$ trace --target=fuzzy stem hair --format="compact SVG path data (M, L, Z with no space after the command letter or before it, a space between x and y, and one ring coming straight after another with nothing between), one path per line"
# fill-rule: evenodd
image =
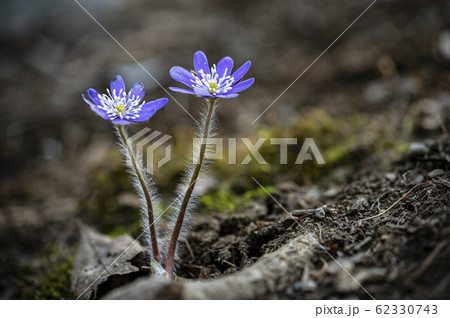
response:
M143 194L147 210L148 228L143 230L150 232L150 239L152 250L153 257L156 262L161 263L161 258L158 246L158 242L155 223L153 205L151 195L149 188L145 179L139 163L128 140L127 135L125 131L124 126L120 125L116 125L119 135L123 144L124 151L128 161L131 161L131 165L127 163L132 171L135 175L138 181L141 188L142 192L140 191ZM147 224L146 220L143 224Z
M212 123L214 122L213 118L216 99L213 98L208 100L207 111L204 124L199 127L202 140L198 156L194 162L195 166L186 189L183 199L179 207L179 211L172 233L167 253L166 266L166 271L169 277L172 277L175 255L177 244L186 214L194 189L201 172L208 144L208 139L210 135Z

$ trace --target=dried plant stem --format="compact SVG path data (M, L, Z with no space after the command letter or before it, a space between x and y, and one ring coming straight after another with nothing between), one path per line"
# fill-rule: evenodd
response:
M424 185L426 183L421 183L417 184L413 187L399 199L395 202L388 208L380 213L376 215L359 220L359 222L361 222L376 218L385 214L388 212L401 201L407 196L415 189L420 186Z
M204 128L200 150L198 160L196 164L188 186L182 202L180 208L171 237L167 255L166 267L166 271L170 277L172 276L174 261L175 253L178 239L189 202L198 178L200 173L206 150L207 146L212 116L214 111L214 107L216 99L209 99L208 107L208 111Z
M159 251L155 225L154 222L153 207L150 192L146 183L143 175L140 169L134 153L129 143L123 125L117 125L118 130L124 144L131 160L131 162L143 191L147 205L147 212L150 234L153 256L154 260L159 263L161 263L161 259Z

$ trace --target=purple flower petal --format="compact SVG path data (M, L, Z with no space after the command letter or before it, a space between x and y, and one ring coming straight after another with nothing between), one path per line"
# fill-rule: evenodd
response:
M195 78L192 74L192 73L183 68L178 66L173 66L169 72L172 78L177 81L182 83L190 87L195 83Z
M244 90L250 87L254 82L254 78L251 78L234 85L233 88L228 92L232 93L236 93Z
M210 98L214 98L214 97L207 89L199 87L194 87L195 94L200 97Z
M214 97L221 98L234 98L239 96L240 95L236 93L232 93L230 94L223 94L217 95Z
M182 93L190 94L194 94L198 97L203 98L233 98L238 96L237 92L243 91L253 84L254 79L247 80L241 83L238 83L248 71L251 65L250 60L243 64L234 74L230 76L234 65L233 59L227 56L221 59L217 65L210 70L206 55L201 51L197 51L194 55L194 63L195 73L190 73L183 68L176 66L169 71L173 79L182 83L193 89L193 90L170 87L171 90ZM210 78L211 72L215 72L213 78Z
M84 95L83 93L82 96L85 102L89 105L90 105L91 110L98 114L100 116L105 119L109 119L109 117L106 112L105 110L98 108L98 105L93 103L87 99Z
M128 99L133 99L139 101L141 101L143 98L145 94L145 92L143 84L141 82L137 82L132 88L128 94Z
M195 92L191 90L179 88L177 87L170 87L168 88L172 90L173 91L182 93L191 94L195 94Z
M97 91L91 88L87 90L87 92L91 100L87 99L82 93L83 100L90 106L93 111L103 118L111 121L117 125L128 125L133 122L141 122L150 118L158 109L162 107L168 102L168 98L163 98L141 105L139 105L145 94L143 84L139 82L135 84L127 94L123 80L118 74L111 83L111 94L100 95Z
M252 62L248 61L242 65L232 76L233 77L235 82L237 82L246 74L249 69L251 65L251 63Z
M97 96L99 95L97 91L96 90L91 88L92 89L88 89L87 92L89 96L93 101L96 105L95 109L93 109L94 111L104 118L109 119L109 117L106 117L102 114L105 112L104 110L99 108L99 106L103 107L104 106L100 101L99 97ZM84 96L83 97L84 99Z
M117 75L111 82L110 89L111 89L111 93L113 96L122 97L124 92L126 92L125 85L123 80L121 76Z
M210 74L210 70L207 58L205 54L201 51L197 51L194 55L194 65L197 75L200 79L201 77L202 79L200 71L203 70L203 72L205 75Z
M98 95L98 92L94 89L91 88L87 90L87 92L89 96L93 101L96 105L102 105L98 97L99 93Z
M130 123L131 122L124 119L118 118L115 119L111 122L117 125L129 125Z
M230 75L233 67L233 62L232 58L228 57L225 57L219 61L216 68L216 71L219 76L219 78Z
M147 103L143 105L141 110L139 113L139 118L131 120L129 121L138 122L142 122L147 120L152 117L157 110L161 108L167 104L168 100L167 98L161 98Z

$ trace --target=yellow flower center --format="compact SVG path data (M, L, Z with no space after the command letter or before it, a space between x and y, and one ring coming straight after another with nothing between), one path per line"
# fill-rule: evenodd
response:
M219 87L216 81L215 80L211 80L211 82L210 80L207 87L210 93L216 93Z
M121 102L115 106L116 111L121 118L122 118L123 114L124 114L125 110L126 107L124 103Z

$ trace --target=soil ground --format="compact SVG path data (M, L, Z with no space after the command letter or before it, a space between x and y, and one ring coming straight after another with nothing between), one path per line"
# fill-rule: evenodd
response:
M342 188L319 191L312 200L309 188L287 183L277 186L272 196L254 203L251 209L196 218L186 244L184 255L180 261L178 275L190 279L210 279L233 273L254 263L262 255L273 251L301 233L317 233L322 247L316 254L309 270L305 270L297 283L280 295L266 295L269 298L332 299L374 298L379 299L446 299L450 292L450 275L448 268L450 257L450 140L446 138L434 141L392 164L388 171L376 171L364 169L355 175L352 182ZM287 213L294 209L325 207L321 211L294 218ZM341 269L341 264L362 286L358 286L349 275Z

